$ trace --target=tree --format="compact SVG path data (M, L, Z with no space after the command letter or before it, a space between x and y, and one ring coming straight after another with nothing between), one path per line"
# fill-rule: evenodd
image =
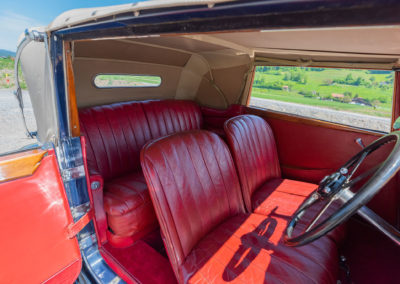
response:
M303 74L303 82L301 83L306 84L308 80L308 78L306 74Z
M284 76L283 80L287 81L290 80L290 73L289 72L285 72L284 75Z
M360 77L358 77L354 83L354 85L359 86L361 83L362 82L362 78Z
M383 103L387 103L387 98L383 97L379 97L378 101L379 99L379 102Z
M346 103L350 103L352 100L350 96L344 96L343 98L343 102Z
M345 93L344 91L344 96L347 96L351 98L352 96L352 92L346 91Z
M374 108L375 108L380 105L380 101L375 99L375 101L374 99L371 103Z

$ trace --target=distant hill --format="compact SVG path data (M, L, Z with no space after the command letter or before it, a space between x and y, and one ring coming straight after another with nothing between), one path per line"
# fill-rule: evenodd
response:
M1 49L0 50L0 56L6 56L6 57L8 56L15 57L16 53L12 51Z

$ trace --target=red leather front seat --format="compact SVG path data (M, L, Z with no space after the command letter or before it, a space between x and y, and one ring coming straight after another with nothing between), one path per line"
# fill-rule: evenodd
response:
M336 244L330 239L324 237L309 245L298 248L287 247L282 242L282 236L288 221L273 212L268 216L245 213L240 186L231 155L226 144L215 134L201 130L172 135L149 143L141 151L141 163L161 228L168 255L179 283L221 283L225 282L238 283L336 283L338 271L338 254Z
M276 145L273 133L270 127L265 120L260 117L252 115L241 115L232 118L226 121L224 127L228 143L232 152L239 176L242 187L246 209L251 212L267 216L273 212L285 216L289 219L303 202L317 187L315 184L287 179L282 178ZM330 234L338 241L342 240L344 236L343 226L339 228ZM308 215L303 217L303 221L309 221L320 208L311 208L307 211ZM326 214L331 213L339 206L335 203L332 207L328 208Z

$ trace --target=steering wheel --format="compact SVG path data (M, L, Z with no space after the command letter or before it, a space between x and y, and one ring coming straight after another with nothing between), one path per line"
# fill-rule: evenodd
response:
M294 214L286 230L285 243L290 246L298 246L305 245L323 236L348 219L354 214L357 213L377 228L400 246L400 232L384 220L371 210L365 206L393 176L397 173L400 168L400 132L395 131L376 140L353 157L336 172L323 178L318 187L303 203ZM392 142L396 143L385 161L367 171L352 179L352 177L366 157L384 145ZM310 208L319 205L320 210L311 221L307 221L305 228L299 235L293 236L294 229L298 223ZM318 222L323 215L327 215L327 209L336 201L341 202L341 207L331 214L322 221ZM351 190L355 187L353 186L373 173L375 172L371 178L366 182L355 192Z

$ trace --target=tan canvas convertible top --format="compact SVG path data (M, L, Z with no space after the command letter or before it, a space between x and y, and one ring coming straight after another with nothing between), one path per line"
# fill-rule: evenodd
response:
M115 16L116 15L126 13L131 13L136 16L140 15L141 11L163 8L182 7L202 5L212 8L216 3L229 2L234 0L168 0L156 0L154 1L136 2L136 3L120 5L101 7L80 9L76 9L64 12L52 21L47 28L48 31L52 31L64 28L95 21L102 18Z
M238 103L245 104L251 84L251 73L255 65L281 65L365 68L391 70L400 66L400 26L363 26L304 29L269 29L200 34L151 34L147 36L111 37L102 39L73 41L73 60L78 108L122 101L166 98L195 100L200 104L225 109L229 104ZM31 42L24 50L21 56L22 68L26 79L36 116L40 141L44 142L56 139L57 120L48 65L43 43ZM214 4L228 1L151 1L132 4L95 8L71 10L60 15L48 26L41 29L48 32L87 23L125 13L130 13L134 16L139 16L141 11L160 8L199 5L213 9ZM99 73L120 73L158 75L162 77L163 83L157 88L133 88L101 89L94 87L93 78Z

